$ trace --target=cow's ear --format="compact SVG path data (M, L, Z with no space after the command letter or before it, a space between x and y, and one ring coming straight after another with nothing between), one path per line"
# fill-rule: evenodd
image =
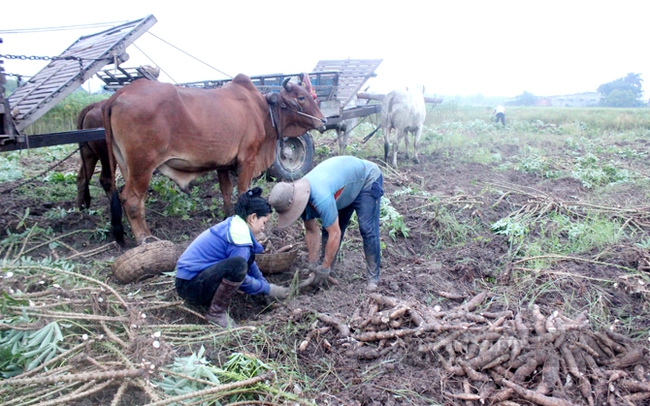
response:
M276 104L278 100L278 94L273 92L266 94L266 99L267 103L272 104Z
M291 84L290 79L291 78L286 78L283 82L283 86L289 93L291 90L292 82Z

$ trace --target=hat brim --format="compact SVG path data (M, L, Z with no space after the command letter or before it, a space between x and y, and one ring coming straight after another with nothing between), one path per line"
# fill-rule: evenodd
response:
M281 229L285 228L292 224L304 211L310 196L310 185L308 180L302 178L293 182L294 190L293 200L289 209L282 213L278 213L277 227Z

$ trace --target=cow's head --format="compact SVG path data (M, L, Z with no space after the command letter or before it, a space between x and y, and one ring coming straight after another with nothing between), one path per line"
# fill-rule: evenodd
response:
M322 132L325 130L326 119L320 110L316 101L304 87L290 82L288 79L284 81L283 86L278 95L277 104L280 110L280 116L281 134L285 137L295 137L300 136L310 129L316 129Z

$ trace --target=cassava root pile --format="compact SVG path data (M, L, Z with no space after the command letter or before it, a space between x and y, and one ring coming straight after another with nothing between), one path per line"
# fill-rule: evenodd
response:
M537 305L524 311L476 312L477 308L485 301L487 295L484 291L460 306L444 311L437 306L432 308L413 301L407 302L373 293L346 323L335 316L320 314L298 349L303 352L316 340L326 351L336 351L331 342L338 344L344 355L362 360L371 360L383 357L394 351L416 351L433 366L441 368L447 378L443 385L450 402L456 401L479 404L494 404L525 401L539 405L590 405L613 404L629 405L642 404L650 398L650 386L646 374L648 364L643 349L635 345L631 339L619 333L608 330L595 332L590 329L586 313L582 313L571 319L556 311L545 315Z

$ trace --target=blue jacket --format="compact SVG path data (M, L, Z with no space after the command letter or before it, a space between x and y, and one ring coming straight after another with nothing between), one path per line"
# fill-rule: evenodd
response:
M247 262L251 257L252 253L263 253L263 247L255 239L250 229L243 219L235 215L204 231L192 242L180 257L177 263L176 277L181 279L190 280L207 268L225 259L236 256L243 257ZM244 292L252 295L269 293L269 285L254 261L249 267L247 275L239 289Z

